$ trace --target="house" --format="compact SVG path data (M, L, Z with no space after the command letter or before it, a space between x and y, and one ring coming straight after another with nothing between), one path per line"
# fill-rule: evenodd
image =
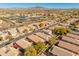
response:
M53 25L57 23L57 22L53 20L54 21L50 20L48 22L49 25Z
M33 31L37 29L36 25L35 27L34 24L31 24L27 26L30 28L29 31Z
M67 36L77 39L79 39L79 36L74 34L68 33Z
M48 41L50 37L50 35L43 33L39 32L34 34L42 38L46 41Z
M79 40L71 37L65 36L64 37L63 35L62 40L66 41L79 45Z
M10 51L9 51L5 54L2 56L15 56L19 55L19 53L18 49L16 49L12 47L11 49L10 47Z
M17 41L16 40L16 44L20 46L20 47L24 49L27 48L27 47L32 45L32 43L27 41L27 39L26 41L24 37L23 39L21 39Z
M27 26L20 26L22 27L18 27L19 32L22 33L23 33L24 30L28 31L30 29L25 27Z
M16 37L18 33L16 29L17 28L12 28L8 30L8 34L9 33L14 37Z
M61 41L59 41L58 46L62 47L63 48L67 49L74 52L75 53L79 54L79 46L77 45L72 44L67 42Z
M0 35L2 38L3 36L3 40L6 40L6 36L8 35L8 32L2 32Z
M52 30L56 27L58 27L58 24L50 27L49 26L49 30Z
M28 39L36 43L39 41L45 42L43 41L45 40L33 34L26 37L28 38Z
M3 56L17 56L19 53L18 49L16 49L12 46L13 44L12 43L8 45L1 48L0 49L0 55Z
M39 27L41 28L43 28L50 25L48 23L47 21L41 21L42 22L39 22ZM41 24L43 26L40 27Z
M0 20L0 24L4 23L3 22L3 20Z
M39 26L39 24L37 23L35 23L32 25L36 27L36 29L40 29Z
M62 56L74 56L77 55L69 51L59 47L55 46L54 47L51 52L53 55Z

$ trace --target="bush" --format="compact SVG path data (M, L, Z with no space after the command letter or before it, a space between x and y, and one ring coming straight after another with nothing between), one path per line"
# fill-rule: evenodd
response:
M39 26L42 27L44 26L44 23L40 23Z
M51 37L49 40L49 44L51 45L55 45L58 41L58 38L56 37Z
M0 41L4 40L3 39L3 37L0 37Z
M36 43L36 45L34 45L34 47L37 51L37 53L41 52L45 47L45 46L44 42L39 41L39 42Z
M62 27L56 27L52 32L57 35L66 35L69 31L69 29Z
M76 24L74 23L70 23L69 28L73 30L76 28Z
M33 46L29 46L31 47L28 47L25 49L24 56L36 56L37 54L37 53L34 47Z

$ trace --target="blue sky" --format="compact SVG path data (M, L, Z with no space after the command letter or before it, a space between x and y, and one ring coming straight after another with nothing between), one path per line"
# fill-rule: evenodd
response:
M0 3L0 8L27 8L40 6L40 7L53 8L79 8L79 3Z

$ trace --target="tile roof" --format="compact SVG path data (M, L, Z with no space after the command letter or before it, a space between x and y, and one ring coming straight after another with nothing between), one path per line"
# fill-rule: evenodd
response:
M46 34L39 32L34 34L36 34L36 35L43 38L47 41L48 41L50 36Z
M78 39L70 38L72 37L63 36L62 40L64 40L69 42L74 43L78 45L79 45L79 40Z
M59 41L58 47L59 46L63 48L67 49L76 53L79 54L79 46L66 42L62 41Z
M32 43L25 40L25 39L21 39L17 41L16 44L17 44L21 47L25 49L27 47L32 45Z
M74 37L72 38L79 39L79 36L74 34L68 33L67 36Z
M30 34L27 38L35 42L35 43L39 41L40 41L44 42L45 41L41 38L33 34L31 36Z
M68 56L77 55L73 53L62 48L55 46L54 46L53 50L50 52L54 54L54 55L63 56Z

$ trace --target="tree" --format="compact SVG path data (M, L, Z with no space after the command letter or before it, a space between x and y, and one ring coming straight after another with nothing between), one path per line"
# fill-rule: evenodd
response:
M9 32L8 30L8 35L13 35Z
M55 37L52 36L49 40L49 44L51 45L55 45L58 41L58 39L59 38Z
M21 32L25 33L28 32L28 31L29 30L25 29Z
M34 47L33 46L29 46L31 47L28 47L25 49L24 56L36 56L37 54L37 53Z
M46 46L45 46L44 42L39 41L39 42L36 43L36 45L34 45L34 47L37 51L37 53L41 52Z
M9 39L9 41L13 39L12 35L8 35L7 34L6 39Z
M69 29L62 27L57 27L51 32L57 35L64 35L68 33L69 31Z
M71 28L73 31L76 27L76 24L74 23L70 23L69 28Z
M57 35L57 37L58 35L61 40L62 38L62 36L65 35L71 31L67 28L61 27L57 27L51 32Z
M0 41L4 40L2 39L4 38L0 36Z
M41 22L39 25L41 27L45 26L43 25L45 24Z
M68 17L64 17L63 21L66 22L68 21Z

